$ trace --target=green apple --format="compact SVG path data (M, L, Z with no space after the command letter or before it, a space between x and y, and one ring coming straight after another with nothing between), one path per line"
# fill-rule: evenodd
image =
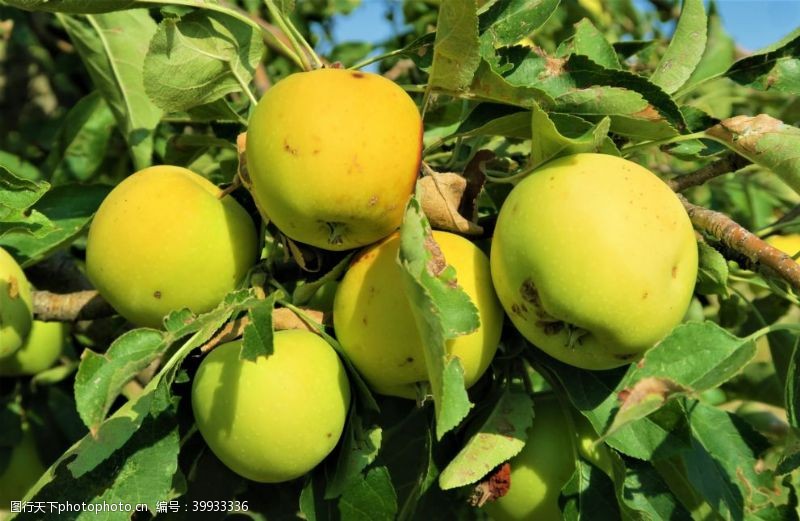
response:
M334 302L333 316L335 333L345 352L356 368L376 392L387 395L411 398L416 398L416 384L428 380L423 344L406 293L401 268L396 261L400 243L399 234L395 234L363 251L352 263L339 286ZM455 268L458 283L479 310L480 327L475 331L448 341L447 347L449 354L460 359L467 388L475 383L489 366L498 346L503 322L503 311L492 287L488 260L483 252L468 240L452 233L433 231L433 237L438 244L447 262Z
M245 180L261 211L285 234L292 239L328 250L343 250L368 245L388 235L400 226L406 204L414 188L420 165L422 138L422 123L416 104L400 87L380 75L343 69L320 69L290 75L267 91L250 118L246 150L249 179Z
M303 475L315 467L333 450L343 431L350 398L349 386L344 367L332 347L319 337L307 331L285 330L274 334L274 352L253 362L240 360L241 341L230 342L217 347L203 360L194 378L192 390L192 406L197 427L214 454L233 471L250 480L272 483L287 481Z
M608 369L631 363L679 324L689 305L697 275L698 263L697 245L691 222L676 195L655 174L628 160L603 154L578 154L553 160L521 181L507 197L499 214L491 248L491 272L498 296L516 328L532 343L560 361L585 369Z
M31 328L33 311L31 288L29 283L20 266L11 255L0 247L0 358L9 356L21 347Z
M485 505L486 512L496 521L556 521L562 519L558 503L561 490L573 474L577 455L575 427L570 423L569 411L562 409L558 400L552 395L538 396L534 403L534 417L524 449L511 460L510 487L506 495Z
M62 322L46 322L34 320L29 334L21 348L9 356L0 359L0 376L34 375L49 368L57 361L63 350L67 338L68 326Z
M186 169L173 166L155 166L135 173L116 186L103 202L93 220L88 237L86 264L88 276L101 294L122 316L138 326L160 327L162 318L172 310L187 308L198 314L211 310L231 291L239 285L256 259L258 240L253 222L244 209L230 196L221 197L220 189L204 178Z
M0 509L10 509L11 501L20 501L46 470L38 454L34 439L26 423L23 423L23 433L21 441L11 449L11 457L7 465L0 475Z

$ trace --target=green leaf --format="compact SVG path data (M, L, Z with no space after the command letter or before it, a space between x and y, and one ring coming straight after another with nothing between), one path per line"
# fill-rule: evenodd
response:
M364 429L363 422L355 407L351 408L348 418L347 425L336 462L333 468L333 472L327 483L324 499L332 499L340 496L356 480L363 479L362 471L374 461L381 447L382 435L382 429L377 426L373 426L368 429Z
M596 125L592 125L574 116L553 114L549 115L538 106L534 106L532 110L532 121L531 126L533 130L531 146L530 166L534 167L559 157L584 152L595 152L616 150L608 135L610 121L609 117L604 118ZM571 136L565 136L559 129L556 122L560 122L562 126L569 129ZM580 128L578 136L573 131Z
M652 83L662 87L664 91L671 94L675 92L686 83L702 58L706 46L707 36L707 17L702 0L684 0L680 17L674 34L668 48L650 79Z
M112 11L128 9L138 3L137 0L3 0L4 3L10 6L32 11L41 11L59 13L71 13L75 14L86 13L103 13Z
M111 188L104 185L85 185L69 184L54 187L32 206L32 211L48 220L48 226L40 233L31 233L27 230L13 231L0 236L0 245L13 253L24 268L42 260L56 250L65 247L78 237L86 228L95 212Z
M321 277L313 281L299 285L292 293L292 303L299 306L306 305L320 288L329 282L338 280L344 273L347 269L353 256L348 254L329 271Z
M442 0L440 5L433 54L433 59L428 82L429 88L439 88L454 91L460 91L469 86L480 63L478 32L478 23L475 0Z
M649 463L630 459L626 463L626 472L623 487L623 498L627 506L643 514L643 519L668 519L672 521L691 521L691 515L676 498L667 485Z
M574 52L587 57L599 65L609 69L620 69L621 67L615 50L602 34L592 23L587 17L575 24L575 33L573 41Z
M702 294L709 295L714 294L723 296L727 296L728 292L727 286L729 271L728 265L726 259L715 249L705 242L698 242L699 263L698 276L696 291Z
M145 55L150 40L156 32L157 26L147 10L133 10L105 14L81 16L59 15L59 19L73 42L94 84L109 106L128 145L136 170L150 166L152 157L154 129L161 119L161 110L152 103L145 93L143 73Z
M159 26L151 42L144 61L144 83L147 94L155 104L166 111L184 111L196 106L211 103L233 92L240 92L249 85L264 54L265 48L261 34L250 25L224 14L213 12L195 11L179 19L165 18Z
M563 487L561 493L562 498L560 502L564 520L575 520L588 518L587 513L591 512L591 518L596 519L621 519L618 503L614 500L615 496L612 483L606 475L598 468L578 459L575 470L570 479Z
M746 510L754 513L776 499L780 491L774 475L770 470L761 470L757 462L757 455L768 446L766 441L741 420L726 412L699 402L691 404L692 450L681 455L692 487L700 493L718 514L725 518L734 518Z
M464 386L462 370L458 359L447 354L446 341L475 330L479 325L477 310L467 294L458 286L454 268L448 265L432 236L430 226L417 199L413 197L409 202L401 229L401 244L398 255L400 264L403 269L404 282L415 320L423 342L426 366L436 411L436 429L438 438L457 426L466 416L472 405L469 400Z
M530 35L540 27L553 15L559 4L559 0L499 0L493 3L488 2L489 8L480 15L479 23L480 33L480 41L482 48L493 48L511 45Z
M47 192L50 187L49 183L42 181L33 181L19 177L4 167L0 167L0 221L4 221L12 216L16 218L25 210L31 206L43 196Z
M356 481L346 490L339 501L339 509L343 519L349 521L394 521L397 511L397 499L388 470L384 467L378 467L370 470L364 479Z
M527 438L527 431L533 421L533 405L530 397L526 392L505 390L486 420L470 438L461 450L442 472L439 477L439 484L442 489L446 490L475 483L498 465L510 459L521 451Z
M734 40L725 30L721 19L717 11L716 2L712 1L709 3L708 22L708 39L703 56L685 85L681 87L680 92L686 92L701 82L710 78L718 76L726 72L734 62L736 51Z
M278 296L278 292L273 292L266 299L251 307L248 311L249 322L244 330L240 358L242 360L254 361L260 356L266 357L272 354L274 350L273 343L274 332L273 319L273 311L276 300Z
M93 177L103 162L115 124L114 116L102 96L96 91L92 91L69 110L59 131L55 146L48 157L47 164L50 169L52 180L86 181Z
M458 127L455 132L447 137L448 140L457 137L496 136L513 137L526 140L531 134L531 119L528 111L522 111L517 108L503 105L488 103L481 103L475 107Z
M536 102L546 106L552 106L553 100L542 89L527 86L510 84L507 80L493 70L485 60L482 60L474 76L473 82L469 87L466 94L479 101L488 101L528 108L532 107Z
M800 129L765 114L753 117L747 116L738 116L724 120L717 125L707 130L706 134L752 162L771 170L796 192L800 194Z
M135 329L124 334L115 340L105 354L98 354L88 349L84 351L75 382L75 394L77 409L84 423L92 432L96 433L101 423L110 409L121 388L137 374L144 369L158 356L163 352L165 336L163 332L151 329Z
M13 172L16 177L27 179L32 181L41 179L42 175L38 168L29 162L24 160L18 156L2 150L0 150L0 168L4 168L10 172Z
M739 373L756 355L756 346L753 338L738 338L712 322L699 323L690 323L679 325L664 339L646 353L644 357L627 376L621 396L621 405L606 433L611 434L626 424L643 418L663 406L667 401L689 393L696 394L717 387Z
M136 508L136 504L144 504L154 513L157 502L168 499L174 475L178 469L179 433L173 413L169 412L147 418L138 433L134 436L101 465L91 472L73 477L67 468L67 462L86 438L69 449L45 474L26 498L30 501L43 501L47 510L49 501L57 508L66 504L121 504ZM103 512L100 517L105 520L131 520L131 513L123 509ZM70 519L89 521L98 519L98 513L85 508L82 512L70 514ZM26 513L19 514L16 519L42 519L42 514L29 507ZM67 514L52 510L53 515L48 517L61 518Z
M775 91L788 94L800 94L800 27L778 42L756 53L741 59L732 65L725 75L741 85L764 91Z

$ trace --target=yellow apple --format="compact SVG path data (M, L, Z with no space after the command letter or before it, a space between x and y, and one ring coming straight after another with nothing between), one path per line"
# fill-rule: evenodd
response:
M382 394L410 398L416 398L415 383L428 380L422 340L418 331L405 290L401 268L396 261L400 242L398 233L365 250L352 263L339 286L334 302L334 327L337 338L353 364L375 391ZM500 337L503 319L503 312L492 287L488 259L473 243L457 235L434 230L433 237L438 244L447 262L455 268L459 284L479 310L480 328L472 333L447 341L448 354L459 358L464 371L464 378L467 388L475 383L488 367L496 351Z
M32 297L30 285L20 266L10 254L0 247L0 358L9 356L21 347L31 328L32 320Z
M11 456L7 466L0 474L0 509L10 509L11 501L20 501L41 476L46 470L38 454L34 439L26 423L23 423L23 433L21 441L11 449Z
M524 449L511 460L510 487L507 494L496 500L486 503L484 508L494 521L559 521L562 517L558 502L561 490L573 474L577 455L575 441L575 431L568 418L569 412L562 409L557 399L550 395L537 397L534 403L534 417Z
M220 190L208 180L183 168L172 166L155 166L135 173L116 186L103 202L93 220L88 237L86 264L88 276L104 298L124 317L138 326L160 327L162 318L172 310L186 308L198 313L209 311L240 283L256 259L257 237L253 222L244 209L230 196L220 197Z
M794 257L796 254L800 253L800 234L789 234L787 235L773 235L767 238L766 242L787 254Z
M350 398L350 389L344 368L333 348L319 337L307 331L287 330L274 333L274 354L258 358L255 362L239 360L241 341L232 342L216 347L202 362L194 378L192 392L192 406L197 427L214 454L233 471L250 480L272 483L287 481L303 475L320 463L334 448L342 434Z
M527 339L553 357L580 368L599 370L629 364L660 340L681 321L690 303L698 269L697 246L691 222L675 194L656 175L631 161L603 154L578 154L554 160L521 181L507 197L499 214L491 249L491 272L498 295L513 324Z
M31 330L22 347L11 355L0 360L0 376L10 376L33 375L51 367L58 359L62 352L65 344L68 331L68 325L62 322L46 322L35 320L32 324Z
M388 235L400 226L406 204L413 190L420 165L422 138L421 118L414 102L400 87L380 75L341 69L321 69L291 75L273 86L259 102L249 121L246 150L250 189L261 211L285 234L294 240L329 250L345 250L370 244Z

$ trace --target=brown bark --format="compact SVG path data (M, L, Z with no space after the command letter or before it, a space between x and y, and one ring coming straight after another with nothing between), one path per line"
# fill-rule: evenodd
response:
M676 192L680 192L689 188L703 184L709 180L719 176L734 172L750 164L750 161L743 157L732 153L691 173L671 179L667 184Z

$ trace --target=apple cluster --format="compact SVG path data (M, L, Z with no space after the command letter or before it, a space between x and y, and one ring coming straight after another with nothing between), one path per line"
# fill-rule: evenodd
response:
M600 371L633 362L681 320L691 298L697 271L697 247L691 223L677 198L657 176L631 161L602 154L577 154L549 162L515 186L501 208L488 256L467 238L437 230L432 237L478 311L479 329L447 342L448 355L459 358L468 388L486 372L498 348L505 314L524 337L556 359L582 368ZM245 183L260 213L292 240L333 251L361 248L340 283L326 288L336 336L347 358L376 393L414 399L428 378L424 350L397 260L400 241L398 230L420 169L423 125L415 103L400 87L379 75L338 69L323 69L291 75L269 90L252 113L247 135ZM88 234L85 271L93 284L118 313L137 326L159 328L169 311L186 308L197 314L212 310L225 295L244 284L259 255L259 238L252 217L236 200L203 177L181 167L164 165L137 171L114 188L97 211ZM315 467L334 449L343 431L350 401L350 386L340 357L325 340L307 331L278 331L273 335L274 352L253 362L240 359L241 341L220 345L204 358L193 380L192 405L198 429L213 452L232 470L252 480L271 483L295 479ZM64 326L33 321L30 284L12 257L0 249L0 374L32 374L50 366L60 353ZM561 486L549 489L540 483L565 483L575 462L566 452L541 449L572 443L560 434L565 412L543 399L535 422L551 426L534 430L513 477L538 493L536 512L548 519ZM527 464L550 459L558 476L544 476ZM498 502L492 516L517 519L517 514L504 515ZM504 502L514 505L514 492Z

